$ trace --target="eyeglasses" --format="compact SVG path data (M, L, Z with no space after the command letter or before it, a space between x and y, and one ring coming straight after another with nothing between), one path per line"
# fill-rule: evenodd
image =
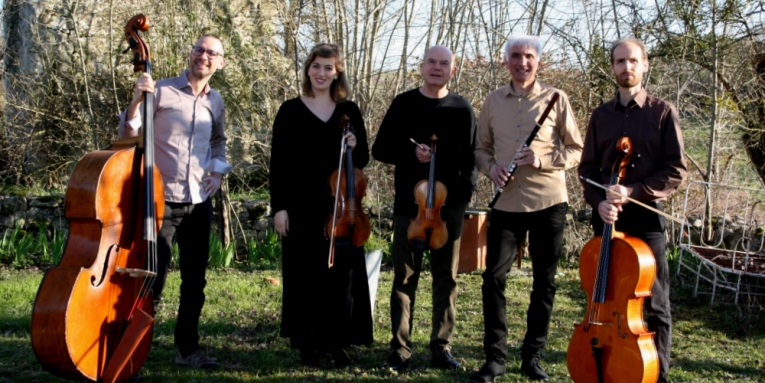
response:
M202 56L205 52L211 59L215 59L223 56L223 52L214 51L216 50L207 49L197 46L193 46L192 49L192 54L195 56Z

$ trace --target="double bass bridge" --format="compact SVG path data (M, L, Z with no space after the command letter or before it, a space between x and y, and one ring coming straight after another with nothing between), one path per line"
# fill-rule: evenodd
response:
M115 272L122 274L129 274L130 277L135 278L150 278L154 277L158 274L149 270L134 268L129 268L117 267Z

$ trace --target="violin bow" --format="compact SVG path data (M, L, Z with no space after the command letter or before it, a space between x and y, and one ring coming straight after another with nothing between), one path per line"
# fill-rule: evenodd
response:
M618 195L640 206L658 214L677 223L691 227L694 227L686 220L677 218L660 210L654 208L646 204L636 200L626 195L611 189L590 179L580 176L579 178L585 182L596 187L606 191L606 192Z
M339 190L341 178L342 167L346 149L346 142L345 133L350 129L346 128L343 133L343 136L341 140L341 146L338 170L338 175L335 190L335 199L332 217L332 233L330 233L330 244L328 260L328 268L332 268L334 263L334 247L335 237L334 232L337 219L337 207L339 199ZM341 119L341 124L348 123L347 121Z

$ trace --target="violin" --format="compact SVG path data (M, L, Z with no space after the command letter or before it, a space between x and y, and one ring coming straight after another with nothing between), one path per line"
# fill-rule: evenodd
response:
M411 245L419 249L439 249L445 245L448 239L448 230L446 224L441 218L441 209L444 205L447 195L447 190L445 186L442 182L435 180L436 144L438 139L435 133L431 138L431 148L430 169L428 179L418 182L414 189L415 202L418 206L418 212L415 218L411 220L410 224L407 231L407 237Z
M138 372L146 359L150 348L154 318L151 288L156 277L156 238L164 208L162 179L154 164L153 123L153 100L151 94L145 94L144 103L143 143L138 139L117 140L109 148L86 154L77 164L70 178L65 199L65 215L70 225L70 231L62 258L57 266L48 270L43 278L34 303L30 332L34 353L44 369L60 377L76 380L111 383L127 381ZM142 14L130 19L125 29L127 39L134 54L134 71L151 71L148 48L137 32L149 29L148 18Z
M596 236L585 245L580 254L580 275L582 287L588 294L588 304L583 322L577 324L567 350L567 368L574 383L652 383L658 381L659 369L658 353L653 340L654 333L648 331L643 320L643 302L646 297L650 297L656 269L654 256L649 246L643 240L614 231L613 224L604 224L602 236ZM623 136L616 145L624 154L614 164L610 184L617 184L624 176L633 151L629 138Z
M341 141L341 151L338 169L333 172L328 179L335 201L333 210L328 217L325 227L325 234L330 240L330 251L328 265L331 269L334 263L334 245L341 247L363 247L370 235L370 228L369 217L362 209L362 200L366 193L367 181L362 171L353 165L352 150L345 142L345 135L350 132L355 134L354 130L347 115L343 115L340 121L343 137Z

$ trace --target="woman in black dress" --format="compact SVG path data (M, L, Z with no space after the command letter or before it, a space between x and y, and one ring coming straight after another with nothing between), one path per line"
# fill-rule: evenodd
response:
M347 114L356 132L345 135L348 147L352 148L353 164L361 169L370 161L365 127L358 105L346 99L349 89L340 47L334 44L318 44L311 50L303 70L302 96L283 102L274 120L270 175L271 206L275 213L275 229L282 237L283 301L281 336L290 338L290 347L300 349L302 364L318 366L317 352L331 351L336 368L353 363L344 348L352 344L369 344L373 342L371 308L363 248L335 248L334 267L328 268L329 241L325 235L324 226L335 202L327 179L338 167L342 134L340 119Z

